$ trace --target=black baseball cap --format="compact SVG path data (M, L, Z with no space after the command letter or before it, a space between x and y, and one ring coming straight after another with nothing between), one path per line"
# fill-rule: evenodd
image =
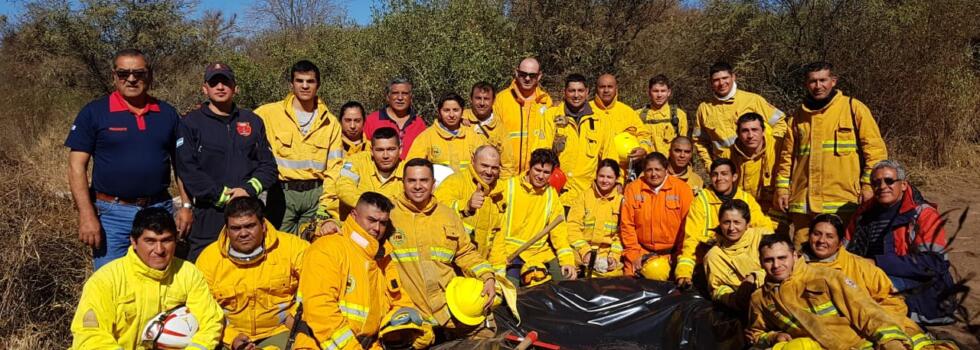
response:
M231 83L235 83L235 77L233 72L231 68L226 64L219 62L215 62L207 65L205 72L204 79L206 81L208 81L215 77L215 76L222 75L229 79Z

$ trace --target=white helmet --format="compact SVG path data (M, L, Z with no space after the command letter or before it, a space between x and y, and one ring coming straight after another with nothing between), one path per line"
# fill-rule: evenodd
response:
M181 306L161 313L151 319L143 329L141 341L144 345L152 349L183 349L189 345L193 336L197 332L199 327L198 322L195 317L191 314L186 306Z
M438 187L441 182L454 173L453 169L448 166L440 164L433 164L433 172L435 183L433 188Z

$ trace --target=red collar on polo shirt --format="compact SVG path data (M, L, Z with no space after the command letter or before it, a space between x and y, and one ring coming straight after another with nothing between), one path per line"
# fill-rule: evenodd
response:
M132 112L124 99L117 90L110 95L109 102L109 112L112 113L126 111L131 112L136 119L137 125L139 130L145 130L146 128L144 117L148 112L160 112L160 108L155 98L149 97L145 108L139 113Z

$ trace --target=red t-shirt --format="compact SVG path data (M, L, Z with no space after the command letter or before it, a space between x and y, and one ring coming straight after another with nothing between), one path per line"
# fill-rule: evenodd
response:
M375 130L384 127L389 127L398 131L401 144L401 159L404 160L408 153L415 138L427 128L425 121L411 109L409 113L409 118L404 125L404 128L399 128L396 122L389 117L386 111L387 105L383 107L367 116L364 126L364 133L367 137L371 138Z

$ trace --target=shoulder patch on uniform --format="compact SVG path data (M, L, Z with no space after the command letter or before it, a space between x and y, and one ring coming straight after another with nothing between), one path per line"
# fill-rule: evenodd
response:
M176 148L180 148L184 143L184 139L185 138L181 137L176 140Z
M844 278L844 283L848 286L852 288L857 288L857 286L856 282L851 279L847 277Z
M99 323L97 317L94 310L90 309L84 314L82 322L82 326L86 328L99 328Z
M353 277L353 276L348 275L347 280L347 285L345 290L345 294L348 294L353 293L356 287L356 281Z

